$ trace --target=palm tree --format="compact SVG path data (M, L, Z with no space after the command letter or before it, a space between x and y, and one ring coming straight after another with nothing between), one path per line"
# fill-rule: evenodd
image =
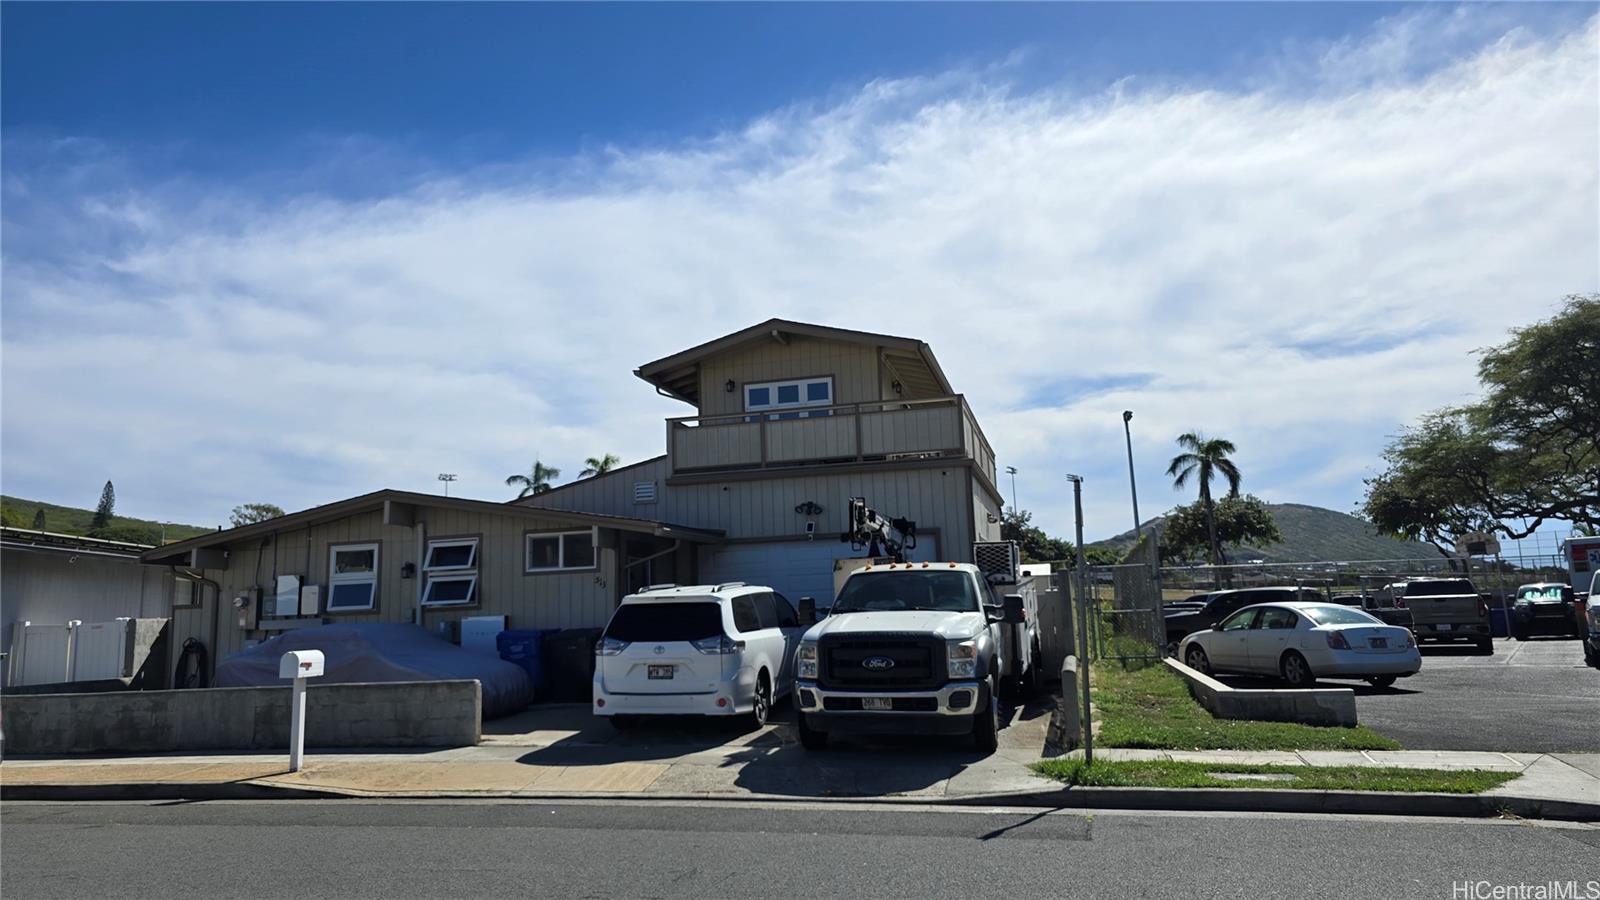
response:
M1237 497L1242 476L1228 456L1236 452L1235 444L1225 439L1207 438L1198 432L1187 432L1177 438L1176 443L1186 451L1173 458L1166 473L1174 478L1174 489L1182 490L1193 475L1198 482L1207 525L1211 565L1217 565L1220 558L1220 548L1217 536L1211 485L1216 474L1220 473L1228 481L1230 497Z
M549 490L553 486L549 483L560 476L560 470L546 465L536 459L530 473L526 475L520 474L508 476L505 482L507 486L520 486L520 491L516 499L520 499Z
M607 453L600 457L591 457L585 460L586 468L581 471L579 478L585 478L601 475L610 471L620 463L619 457L614 454Z

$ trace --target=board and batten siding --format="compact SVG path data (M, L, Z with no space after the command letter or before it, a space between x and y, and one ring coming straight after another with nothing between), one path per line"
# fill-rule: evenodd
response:
M972 537L968 470L963 464L942 468L879 469L841 473L806 474L666 486L666 460L660 460L527 499L530 505L655 519L674 524L724 531L730 542L803 538L808 517L795 511L795 507L812 500L824 508L816 519L816 540L839 541L848 498L860 496L883 514L916 520L921 530L938 530L940 555L960 561L969 560ZM634 504L633 483L653 479L657 482L657 503ZM607 480L619 482L616 486L601 483Z
M596 569L563 573L525 574L524 535L530 531L576 531L588 528L524 515L508 515L418 506L415 512L416 527L383 524L381 511L374 510L307 527L277 532L264 547L259 540L230 547L229 568L203 573L221 586L215 647L211 646L213 603L208 590L204 607L173 610L176 647L187 637L199 638L218 659L243 649L247 640L262 640L278 632L241 628L231 599L252 587L260 587L264 604L270 602L278 575L301 575L304 584L320 585L326 603L330 546L345 544L379 543L378 584L375 610L326 614L330 623L414 622L422 579L422 534L432 540L460 536L480 536L478 602L470 607L423 608L421 625L432 630L441 622L477 615L506 615L508 629L603 627L615 605L618 558L615 546L598 548ZM402 578L401 568L411 562L418 571L412 578Z
M977 476L969 476L972 496L973 522L975 540L983 542L998 541L1002 539L1002 527L1000 521L990 521L991 517L996 520L1002 519L1002 503L996 501Z
M885 398L876 348L867 345L790 335L786 344L771 340L733 350L700 362L700 416L743 413L744 385L753 383L827 376L833 377L833 404L874 401ZM736 389L728 393L725 383L731 379Z

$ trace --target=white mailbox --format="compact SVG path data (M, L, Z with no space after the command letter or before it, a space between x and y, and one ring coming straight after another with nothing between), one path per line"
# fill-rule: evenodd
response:
M323 652L316 650L287 651L280 659L280 678L300 679L324 676L325 659Z
M285 652L280 659L280 677L292 679L290 742L290 771L299 771L302 764L305 732L306 692L307 679L324 675L325 658L323 652L318 650L299 650Z

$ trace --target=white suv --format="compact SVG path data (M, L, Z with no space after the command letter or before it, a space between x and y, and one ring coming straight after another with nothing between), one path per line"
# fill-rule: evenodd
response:
M694 714L745 717L754 728L764 725L775 700L792 692L793 655L803 631L794 608L786 598L767 587L731 583L718 585L653 587L622 599L596 647L596 664L593 682L593 714L607 717L620 729L635 723L637 716Z

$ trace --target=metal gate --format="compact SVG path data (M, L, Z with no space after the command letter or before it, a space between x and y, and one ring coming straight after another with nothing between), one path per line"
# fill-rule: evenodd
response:
M1161 658L1164 641L1164 622L1161 611L1161 592L1155 567L1144 563L1089 567L1089 596L1091 600L1090 636L1095 658L1105 660L1155 662Z

